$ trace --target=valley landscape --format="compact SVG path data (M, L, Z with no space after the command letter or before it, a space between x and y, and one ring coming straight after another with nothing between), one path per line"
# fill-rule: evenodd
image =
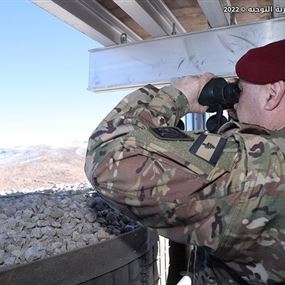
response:
M87 179L84 172L84 165L87 143L80 143L76 142L69 146L61 147L54 147L46 145L41 145L24 147L6 148L0 148L0 194L22 191L26 192L42 188L51 188L61 184L71 185L81 183L88 183Z

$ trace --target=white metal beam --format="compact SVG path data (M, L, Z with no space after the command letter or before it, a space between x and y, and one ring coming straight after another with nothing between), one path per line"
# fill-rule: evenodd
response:
M235 25L222 28L211 29L200 32L195 32L177 36L171 36L122 46L90 50L89 89L94 91L141 86L148 83L161 84L165 84L178 77L194 74L200 74L208 71L220 76L233 76L235 73L235 63L241 55L245 53L248 49L263 45L276 40L280 40L285 38L285 18L279 18L271 20L242 25Z
M94 0L79 0L75 1L53 0L32 0L32 2L59 18L63 21L105 46L110 46L121 43L121 38L122 34L127 34L127 43L139 41L142 39L141 38L96 1Z
M206 0L197 0L199 5L204 13L208 20L208 22L211 28L220 27L226 26L232 24L231 21L231 16L229 16L233 13L224 13L224 9L228 11L229 10L230 10L231 5L230 0L210 0L212 1Z
M280 17L284 17L285 15L285 0L273 0L273 17L275 18Z
M178 34L187 32L162 0L149 1L143 0L112 0L122 9L152 36L157 37L168 35L170 35L174 32ZM173 30L173 25L175 27Z

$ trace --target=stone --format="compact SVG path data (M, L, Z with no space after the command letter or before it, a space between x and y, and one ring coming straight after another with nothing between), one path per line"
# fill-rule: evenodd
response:
M69 251L73 250L77 248L76 243L75 241L68 241L67 244L67 250Z
M107 213L106 217L106 221L110 224L111 224L116 221L116 217L115 213L114 213L110 211L111 212Z
M1 239L1 234L0 236L0 249L3 249L5 245L5 240L3 239Z
M21 261L20 257L16 257L15 262L13 262L17 265L22 263L22 259Z
M88 233L92 232L92 224L88 223L84 223L83 226L83 227L81 231L83 233Z
M70 188L56 186L52 189L43 189L42 193L34 192L27 194L20 194L16 196L6 197L0 200L0 264L1 268L7 265L28 263L40 259L83 247L110 239L124 232L134 230L138 225L117 211L112 209L91 189L86 187L80 188L74 187Z
M62 247L62 243L60 242L55 242L53 243L52 243L51 247L55 249L57 248L61 248Z
M48 230L46 234L48 238L49 236L50 240L52 237L56 236L57 232L56 230L51 227L48 227Z
M81 220L76 218L72 221L76 224L76 225L81 223Z
M43 220L38 220L37 223L38 228L39 227L43 227L50 226L50 221L49 220L45 220L41 219Z
M76 230L79 232L81 232L83 228L83 225L81 224L77 224L76 226Z
M13 218L9 218L7 221L9 225L10 228L15 228L17 226L18 222L17 220Z
M86 214L85 217L88 222L92 223L96 221L96 214L92 212L90 212Z
M31 229L35 227L37 225L31 222L27 222L25 225L25 226L27 229Z
M121 230L117 229L118 228L113 228L111 231L111 233L117 236L121 234Z
M31 232L31 237L34 237L38 239L42 237L43 234L40 228L36 227L37 228L33 228Z
M54 209L50 211L50 216L56 219L61 218L64 214L64 212L62 210L55 208Z
M81 239L87 243L90 242L88 241L93 239L93 234L82 234L81 237Z
M134 227L136 226L132 225L129 224L124 227L124 232L129 232L134 230L136 228Z
M5 252L3 249L0 249L0 259L3 258L4 258Z
M35 223L39 220L38 215L34 215L33 217L32 215L31 222L34 223Z
M127 216L121 215L119 215L123 217L121 219L124 224L127 224L131 222L131 221Z
M85 242L80 240L81 241L76 242L76 246L79 248L85 247L86 245L86 243Z
M100 217L101 218L97 218L97 222L101 224L101 225L105 225L106 224L106 220L105 219Z
M8 244L6 248L7 251L10 252L11 252L17 249L17 247L13 244Z
M80 220L83 218L83 214L79 211L75 211L74 213L74 217Z
M41 214L38 214L38 218L41 220L45 220L46 218L46 214L44 214L44 209ZM44 208L44 206L41 207Z
M72 232L74 231L74 227L70 224L64 224L62 230L63 235L66 236L71 236Z
M10 229L6 231L7 236L12 239L13 239L16 234L16 231L14 229Z
M6 214L2 213L0 215L0 220L4 221L8 219L6 218L8 218Z
M7 257L4 262L6 266L7 265L13 265L15 263L16 257L10 256L11 257Z
M10 208L4 208L4 213L8 216L13 216L14 215L16 211L13 207L8 207Z
M11 254L17 258L18 257L19 258L20 257L22 253L20 249L16 249L12 251Z
M24 254L25 258L27 262L31 262L35 260L40 259L41 255L41 252L35 247L31 247L27 249Z
M45 217L45 213L44 215L46 209L45 205L41 205L39 208L38 213L39 218L41 219L41 217Z
M88 203L89 207L95 208L98 211L104 210L106 208L105 206L105 202L98 196L91 198L90 199L87 203Z
M53 221L51 224L52 227L57 228L61 228L61 224L59 222Z
M75 230L72 234L72 240L77 242L80 238L80 234L76 231Z
M25 209L23 212L22 217L26 219L29 219L33 216L34 212L33 211L29 209Z
M104 239L109 239L110 235L111 234L107 233L104 229L99 229L97 233L97 237L99 241L103 240Z

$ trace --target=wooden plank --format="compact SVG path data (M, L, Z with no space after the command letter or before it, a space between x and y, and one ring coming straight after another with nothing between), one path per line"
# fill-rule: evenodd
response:
M154 279L152 278L154 278L153 265L153 251L152 249L144 255L146 255L146 271L149 285L150 284L152 284Z
M149 260L149 252L145 253L140 259L140 265L142 269L141 274L141 280L142 284L152 284L151 280L152 276L151 267L151 262Z
M140 280L139 276L140 274L140 269L141 271L140 265L138 260L136 260L132 261L132 262L128 264L129 276L129 280L135 284L138 282L139 282L138 284L140 284Z
M125 265L125 266L118 269L112 272L113 282L114 285L119 284L132 284L129 282L128 265Z
M69 252L56 256L48 258L28 264L6 268L0 270L0 285L29 285L33 284L48 285L62 285L79 284L85 282L129 263L147 252L157 241L157 236L144 228L138 228L137 230L123 235L115 239Z
M157 263L157 262L158 246L153 246L152 250L153 256L153 268L152 266L153 274L153 278L154 284L157 284L159 280L158 272Z
M97 277L96 278L80 284L81 285L118 285L122 284L137 285L147 284L149 285L153 284L157 284L159 279L156 266L157 246L153 246L150 251L139 258L124 266L107 274ZM142 280L142 275L144 276Z
M90 280L89 281L78 284L79 285L113 285L113 281L112 272L110 272Z

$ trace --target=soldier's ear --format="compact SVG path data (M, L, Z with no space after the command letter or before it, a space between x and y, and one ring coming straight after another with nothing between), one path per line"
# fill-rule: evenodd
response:
M280 80L280 81L270 84L269 85L269 89L268 96L266 99L265 107L264 107L266 111L271 111L280 105L281 101L285 95L285 85L284 81Z

